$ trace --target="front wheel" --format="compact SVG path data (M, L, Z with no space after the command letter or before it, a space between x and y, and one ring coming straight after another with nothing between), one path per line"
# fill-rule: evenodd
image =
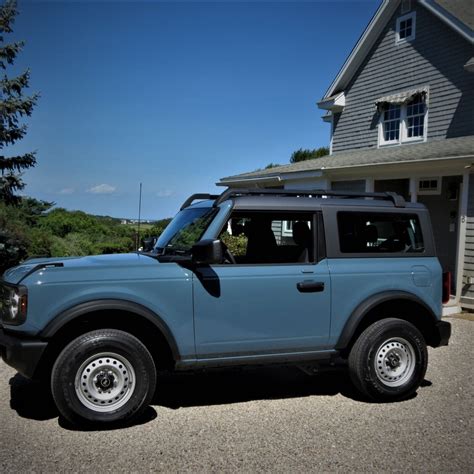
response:
M387 318L374 323L363 332L356 341L350 353L349 360L349 370L352 381L358 390L373 400L383 401L400 400L408 397L417 390L425 376L428 360L428 355L425 340L417 328L407 321L394 318Z
M107 425L126 422L138 416L150 403L154 393L156 382L156 372L153 359L146 347L135 337L125 332L112 329L103 329L87 333L72 341L60 354L53 367L51 381L53 397L61 414L73 424L88 423Z

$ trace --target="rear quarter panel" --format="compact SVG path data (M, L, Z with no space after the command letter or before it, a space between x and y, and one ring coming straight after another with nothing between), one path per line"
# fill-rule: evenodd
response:
M328 264L331 277L331 295L332 305L331 316L330 345L335 345L344 327L344 326L354 310L363 302L374 295L388 291L403 291L416 296L429 306L437 317L441 319L442 305L441 301L442 281L442 271L437 257L377 258L371 257L369 258L338 258L328 259Z

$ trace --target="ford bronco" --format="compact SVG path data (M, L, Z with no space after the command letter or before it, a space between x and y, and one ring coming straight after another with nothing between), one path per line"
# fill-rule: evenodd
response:
M442 271L437 258L428 210L421 204L406 203L401 196L391 193L346 193L326 191L228 189L220 195L198 194L189 198L149 252L69 258L33 259L6 271L0 283L0 353L5 362L27 377L48 380L59 412L72 423L114 424L129 421L140 414L151 402L158 374L163 370L190 370L258 364L292 364L303 367L345 364L356 388L368 399L389 401L407 398L415 392L424 378L428 359L427 346L436 347L449 344L450 324L442 320Z

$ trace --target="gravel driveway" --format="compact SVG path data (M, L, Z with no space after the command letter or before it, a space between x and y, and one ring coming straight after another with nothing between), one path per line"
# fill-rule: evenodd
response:
M27 471L190 471L197 472L247 471L297 472L320 471L442 471L474 472L474 457L472 453L473 419L472 361L473 357L474 321L450 317L454 329L451 346L429 351L430 360L425 382L415 397L407 401L390 404L372 404L361 400L351 387L346 372L311 377L296 369L278 368L175 376L163 379L153 405L136 426L110 431L75 431L59 418L46 389L27 381L0 361L0 472Z

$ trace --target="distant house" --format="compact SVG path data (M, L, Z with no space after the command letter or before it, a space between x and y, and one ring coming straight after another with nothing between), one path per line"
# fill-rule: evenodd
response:
M318 105L325 113L322 119L330 124L330 156L260 171L222 178L218 184L231 187L251 187L296 189L301 188L364 191L396 191L408 200L424 203L431 212L439 258L444 270L453 274L451 302L445 307L445 313L458 311L460 305L474 310L474 69L473 46L474 8L471 0L384 0Z

